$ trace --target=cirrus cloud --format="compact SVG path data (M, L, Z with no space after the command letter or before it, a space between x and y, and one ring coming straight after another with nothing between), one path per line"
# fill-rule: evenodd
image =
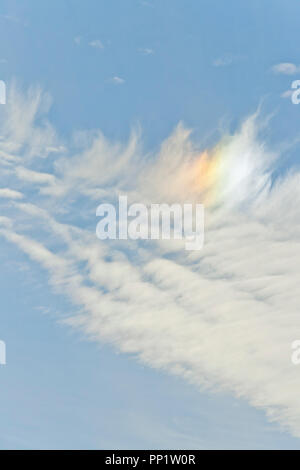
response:
M290 362L290 344L300 332L299 304L300 204L300 173L295 169L280 177L274 176L280 154L269 147L264 138L265 125L258 113L246 119L232 135L224 135L212 149L203 149L194 143L191 132L181 124L162 142L158 151L151 154L143 152L139 132L133 132L127 144L108 141L101 132L81 136L85 146L77 149L73 141L63 154L54 154L53 173L45 170L36 150L59 145L57 132L45 132L39 121L39 107L43 101L42 93L38 90L25 98L19 93L9 116L9 132L3 123L1 149L8 157L0 161L13 185L12 191L24 190L23 201L13 200L13 209L19 217L11 217L12 208L4 205L0 234L48 271L50 284L54 291L64 293L76 307L76 312L64 322L82 330L91 339L112 344L121 352L132 355L146 364L180 376L202 388L229 392L264 410L270 420L277 422L300 438L299 370ZM130 202L171 202L208 200L206 211L206 244L201 252L186 252L180 242L172 246L166 241L99 241L95 235L95 208L99 202L114 202L118 195L127 192ZM30 191L32 183L41 188L39 193ZM25 100L32 111L29 120ZM33 226L37 228L34 235L27 228ZM56 210L62 204L64 212Z

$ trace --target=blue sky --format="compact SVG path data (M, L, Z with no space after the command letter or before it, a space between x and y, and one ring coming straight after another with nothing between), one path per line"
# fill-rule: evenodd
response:
M62 146L69 149L62 159L78 155L90 137L79 138L78 131L100 130L109 141L127 145L131 130L139 127L144 155L155 153L179 122L193 129L195 142L211 146L218 141L222 128L234 135L240 123L263 103L265 115L274 114L266 138L271 148L284 150L277 163L275 173L281 176L298 171L299 146L295 143L299 135L300 109L282 96L300 76L274 72L273 65L285 63L300 64L298 41L300 5L296 0L236 0L166 1L112 0L56 0L39 2L27 0L2 0L0 8L0 78L7 83L8 92L16 82L21 94L32 86L39 86L52 96L52 104L47 116L59 136L58 155ZM63 324L63 320L72 316L79 307L51 283L45 270L17 246L1 237L1 308L0 337L7 343L7 365L0 368L0 449L66 448L208 448L299 448L299 440L290 429L294 424L284 417L272 423L265 417L272 398L251 397L250 387L222 388L224 377L219 391L210 383L207 389L171 372L167 366L157 367L154 359L144 360L143 353L124 353L117 340L93 338L92 342L83 331ZM88 204L71 190L65 201L42 199L41 206L58 215L60 223L75 221L77 225L93 231L96 224L95 211L98 201L88 206L87 219L78 215ZM27 235L36 235L56 253L61 249L59 243L48 235L34 218L27 220L21 216L20 224L24 224ZM52 174L56 157L45 159L28 160L28 169ZM24 186L17 187L5 165L0 186L23 192ZM18 217L15 207L1 202L3 217ZM26 189L26 198L38 205L37 189L30 187ZM287 342L283 355L291 353ZM66 164L57 163L59 170Z

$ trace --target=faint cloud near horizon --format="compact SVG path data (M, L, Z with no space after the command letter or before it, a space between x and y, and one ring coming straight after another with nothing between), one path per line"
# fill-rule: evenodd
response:
M241 55L228 53L223 55L218 58L214 59L213 63L211 64L215 67L224 67L229 66L238 61L242 60L245 57Z
M140 3L140 5L147 7L149 7L153 8L154 6L153 4L148 1L144 0L141 0Z
M17 17L11 15L5 14L1 14L0 16L0 20L1 19L11 22L20 24L24 26L28 26L28 23L25 21Z
M104 49L104 46L101 40L99 39L93 39L87 43L87 45L93 48L100 49ZM83 39L84 39L82 36L78 35L73 38L74 43L78 46L79 46L83 43ZM85 41L84 41L85 43L87 42Z
M124 79L118 76L115 76L111 78L110 81L115 84L118 85L122 84L126 81Z
M138 51L143 55L152 55L154 54L154 50L151 48L139 48Z
M284 63L279 63L275 65L272 67L272 71L276 74L279 74L292 75L300 72L300 65L297 65L293 63L287 62L282 62Z
M19 23L22 21L18 18L7 14L2 14L1 13L0 18L4 19L8 21L17 22L15 23Z
M82 37L80 36L76 36L75 38L74 36L74 40L73 38L75 44L78 45L82 44L81 43Z
M283 92L280 96L282 98L291 98L292 95L294 90L287 90Z
M103 44L99 39L94 39L96 40L93 40L89 42L89 46L95 48L100 49L104 49L104 45Z

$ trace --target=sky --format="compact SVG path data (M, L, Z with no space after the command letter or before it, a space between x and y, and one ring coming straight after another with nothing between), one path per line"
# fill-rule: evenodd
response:
M0 292L1 296L0 339L6 342L7 364L0 367L0 449L300 449L300 369L291 362L291 343L300 337L299 301L300 203L299 143L300 107L291 102L291 83L300 78L299 31L300 2L277 0L110 0L2 0L0 6L0 76L7 88L6 105L0 105ZM127 194L130 202L202 202L206 204L205 244L201 252L186 252L180 243L98 240L96 236L96 207L103 202L115 202L118 194Z

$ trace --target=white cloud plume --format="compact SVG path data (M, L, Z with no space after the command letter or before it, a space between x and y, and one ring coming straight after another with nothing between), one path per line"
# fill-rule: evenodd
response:
M7 88L7 104L1 108L0 123L1 129L0 152L0 160L13 161L17 161L22 153L22 159L31 160L37 157L42 158L46 158L53 150L57 145L57 140L55 131L47 119L46 115L51 105L51 99L48 94L42 93L41 89L32 87L25 93L20 92L14 82Z
M54 185L55 183L55 178L53 174L35 171L19 166L14 170L16 174L19 179L29 183L35 184L39 184Z
M293 63L286 62L284 63L280 63L273 66L272 69L274 73L278 74L293 75L299 72L300 72L300 66L297 65Z
M9 188L0 188L0 198L17 199L21 199L23 196L21 192L13 190Z
M109 142L101 133L81 135L82 149L64 156L56 155L53 178L44 174L28 156L32 151L26 147L17 156L23 160L15 162L12 136L17 136L19 141L30 142L30 136L37 131L33 117L25 126L21 115L27 116L22 105L12 112L10 131L2 144L6 151L10 174L15 189L27 182L42 185L43 196L27 194L28 202L14 201L14 208L20 215L13 224L7 213L2 216L0 233L48 270L53 288L65 293L80 311L67 320L69 324L82 329L91 338L111 343L122 352L132 354L148 365L179 375L200 386L228 391L264 410L271 421L275 420L300 438L299 370L290 361L292 341L300 336L299 295L300 216L300 174L295 170L275 180L273 174L279 154L270 150L263 139L264 128L258 115L248 118L232 136L224 136L216 147L207 151L207 158L214 158L221 167L223 177L215 195L213 182L208 179L200 185L202 166L198 167L201 150L193 142L190 131L179 125L171 136L163 142L157 154L144 156L138 133L133 133L126 145ZM197 201L214 195L214 202L206 210L206 242L202 252L186 252L179 243L173 248L168 243L118 241L100 242L95 235L95 207L104 200L112 201L123 191L135 202L179 202L187 198ZM26 221L41 229L37 240L26 234ZM50 146L47 131L39 141L39 148ZM65 213L57 213L57 197L63 204ZM33 94L31 107L36 108L37 97Z

